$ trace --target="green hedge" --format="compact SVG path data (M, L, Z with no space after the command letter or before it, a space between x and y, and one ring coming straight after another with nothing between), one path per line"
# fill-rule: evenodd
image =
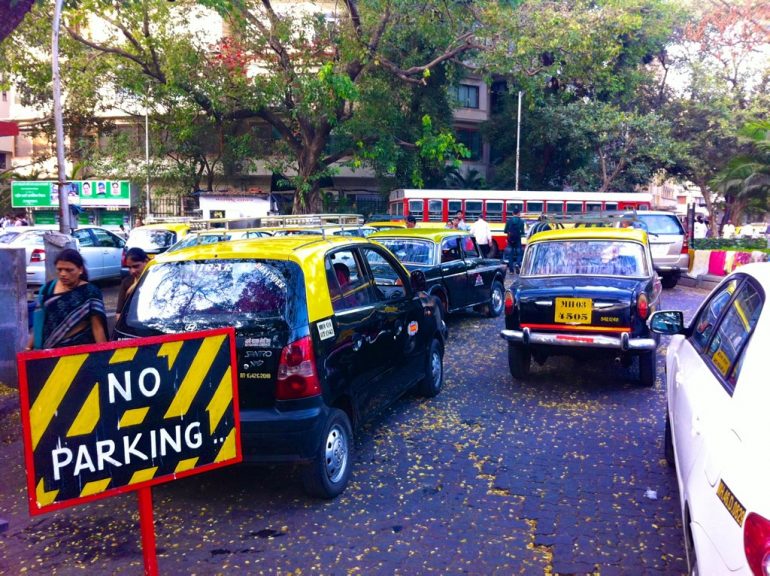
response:
M722 250L747 251L760 250L767 253L770 253L767 242L764 238L759 239L745 238L734 239L714 238L694 239L691 247L696 250Z

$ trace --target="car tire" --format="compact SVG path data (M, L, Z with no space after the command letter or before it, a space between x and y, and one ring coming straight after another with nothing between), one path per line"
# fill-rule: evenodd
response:
M641 386L646 387L653 387L656 379L656 354L653 350L652 352L644 352L638 355L639 367L639 381Z
M443 349L438 339L434 338L431 343L426 359L426 370L425 377L419 382L415 388L416 393L421 396L428 398L432 398L439 394L443 386L444 373L443 368Z
M661 284L664 289L673 289L677 284L679 280L679 276L675 274L668 274L670 275L665 275L661 277Z
M664 441L664 455L667 463L671 466L675 466L675 458L671 428L670 418L667 410L665 422Z
M512 343L508 343L508 360L510 373L514 379L521 380L528 376L530 371L531 359L531 354L530 350L520 345Z
M502 314L504 307L504 289L502 283L498 280L494 280L491 287L490 300L487 309L487 316L491 318L498 317Z
M333 499L343 492L349 480L352 465L353 445L352 429L349 418L344 411L337 409L331 409L315 459L304 470L303 481L306 492L311 496L327 499Z

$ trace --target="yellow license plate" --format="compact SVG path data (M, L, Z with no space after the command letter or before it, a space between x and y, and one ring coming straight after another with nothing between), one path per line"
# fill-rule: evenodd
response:
M592 299L588 298L556 298L555 307L555 316L554 321L557 323L582 324L591 324L592 303Z

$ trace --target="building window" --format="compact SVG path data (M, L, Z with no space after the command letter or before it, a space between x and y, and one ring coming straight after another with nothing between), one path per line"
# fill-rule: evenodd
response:
M7 167L6 154L4 153L0 153L0 169L6 169Z
M461 129L456 129L456 140L467 147L471 155L467 160L476 161L480 159L482 155L482 141L480 131Z
M461 84L454 87L453 90L455 99L459 107L477 109L479 108L479 87L474 85L465 84Z
M1 94L1 98L2 102L7 102L7 93L6 91L2 91L0 94Z

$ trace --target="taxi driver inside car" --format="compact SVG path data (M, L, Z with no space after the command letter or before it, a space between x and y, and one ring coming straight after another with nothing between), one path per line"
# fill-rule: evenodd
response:
M205 428L200 421L189 421L170 426L152 429L147 432L127 433L114 439L99 440L90 443L87 441L73 447L62 446L60 442L51 452L53 475L54 481L61 481L63 472L78 478L84 471L93 474L106 470L108 465L115 468L134 464L138 461L154 461L172 453L181 454L201 448L204 441L203 432ZM108 386L108 403L113 404L121 402L131 402L133 397L131 371L125 371L122 384L115 374L109 373L107 378ZM155 368L147 367L140 372L137 379L138 392L150 401L161 388L161 376ZM118 426L125 425L123 419L133 411L128 409ZM211 441L224 442L224 438Z

